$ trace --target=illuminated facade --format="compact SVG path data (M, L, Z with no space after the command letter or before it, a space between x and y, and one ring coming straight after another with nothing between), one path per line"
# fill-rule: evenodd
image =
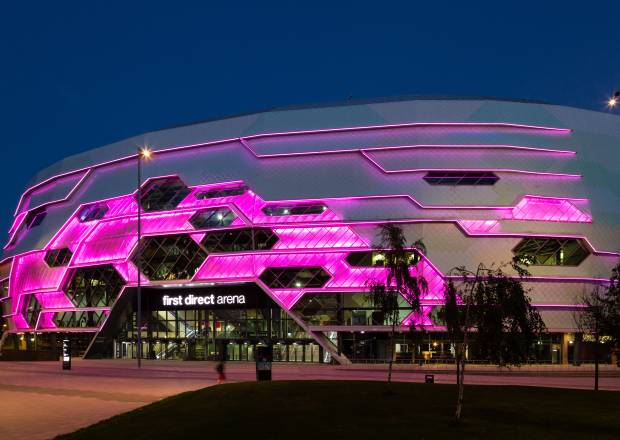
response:
M256 344L277 343L276 359L318 362L331 358L341 362L383 358L387 328L373 311L364 294L367 281L385 273L372 249L378 223L399 222L411 241L422 238L429 252L412 262L412 271L425 277L430 287L424 296L422 318L403 314L400 329L405 335L408 325L423 326L441 341L441 326L434 313L442 302L444 277L453 267L508 262L517 254L530 264L529 293L551 333L544 346L546 361L567 362L575 328L574 318L582 291L605 282L620 254L620 195L615 164L620 163L620 119L613 115L553 105L491 100L396 100L392 101L269 111L148 133L70 157L38 173L19 201L2 260L1 303L10 330L3 338L4 349L30 347L30 341L44 345L53 335L72 334L87 356L135 356L137 255L142 255L145 356L156 357L251 359ZM144 162L140 201L136 189L137 147L151 147L153 158ZM433 345L428 341L428 355L450 354L444 342ZM137 237L137 203L142 207L140 244ZM409 349L404 338L398 349L403 357Z

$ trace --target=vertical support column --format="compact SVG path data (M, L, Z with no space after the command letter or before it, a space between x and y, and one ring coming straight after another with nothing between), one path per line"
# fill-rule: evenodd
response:
M569 341L571 341L573 337L574 336L570 333L563 333L561 349L561 364L564 365L568 365L568 357Z

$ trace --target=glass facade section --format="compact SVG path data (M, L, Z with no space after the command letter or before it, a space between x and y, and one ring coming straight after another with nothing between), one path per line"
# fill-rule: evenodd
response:
M78 212L77 216L80 222L87 222L102 219L105 215L109 209L108 205L104 202L100 203L97 203L85 206Z
M270 288L319 288L324 286L326 282L330 279L330 275L321 267L286 267L282 268L266 268L259 278Z
M388 324L380 311L376 310L369 298L369 294L364 292L354 293L333 293L307 292L297 301L292 310L300 315L303 320L310 325L331 326L367 326L374 325L379 326ZM398 318L403 319L411 312L411 308L403 297L399 297L399 303L401 307Z
M265 206L262 211L265 215L272 216L306 215L314 215L323 213L327 208L327 206L321 203L313 203L311 204L293 204L273 205Z
M525 238L512 250L520 262L530 265L559 266L578 266L590 253L583 244L581 240L566 238Z
M346 259L347 263L353 267L381 267L385 266L385 258L386 252L382 251L357 251L349 253ZM414 251L406 253L410 265L415 265L420 261L420 257L418 253Z
M31 328L35 328L38 320L39 314L41 310L41 306L33 293L24 298L25 304L23 316Z
M43 221L47 214L45 207L40 207L42 208L37 208L29 212L26 216L24 222L26 229L30 229L40 225Z
M62 249L47 250L45 257L46 264L50 267L54 267L67 266L72 256L72 252L67 248L60 248Z
M247 186L243 185L237 186L207 190L198 191L194 196L195 198L200 199L206 199L228 197L234 196L238 196L243 194L248 190Z
M228 208L213 208L198 212L191 217L189 221L195 229L201 229L218 228L230 226L236 217L235 213Z
M142 273L151 280L186 280L192 278L195 273L202 263L206 259L207 255L193 239L188 235L185 234L181 235L170 235L150 237L144 238L136 253L131 259L137 266L140 258Z
M230 230L209 232L205 236L201 242L208 252L238 252L242 251L271 249L278 240L277 236L271 229L265 228L242 228Z
M169 210L173 209L192 191L177 177L169 177L167 178L160 178L149 181L142 190L140 201L142 209L147 212Z
M100 265L88 267L79 268L74 271L72 278L65 290L68 297L76 307L104 307L111 306L124 284L124 281L116 271L112 265Z
M455 186L466 185L494 185L500 178L492 172L446 171L433 171L426 174L423 179L428 183L432 185L451 185Z
M103 311L69 311L65 312L59 312L55 314L53 320L57 327L62 328L92 328L99 327L106 315Z

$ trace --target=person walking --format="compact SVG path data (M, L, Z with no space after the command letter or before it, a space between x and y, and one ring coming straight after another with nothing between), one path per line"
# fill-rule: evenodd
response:
M225 372L225 365L224 361L219 361L216 365L215 369L218 375L217 384L222 384L224 383L226 379Z

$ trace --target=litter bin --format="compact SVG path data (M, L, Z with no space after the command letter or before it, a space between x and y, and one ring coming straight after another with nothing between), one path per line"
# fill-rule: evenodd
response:
M272 378L272 376L273 347L269 345L270 346L257 346L255 354L256 366L256 375L257 381L270 381Z
M428 384L434 384L434 375L432 374L426 374L425 377L425 383Z

